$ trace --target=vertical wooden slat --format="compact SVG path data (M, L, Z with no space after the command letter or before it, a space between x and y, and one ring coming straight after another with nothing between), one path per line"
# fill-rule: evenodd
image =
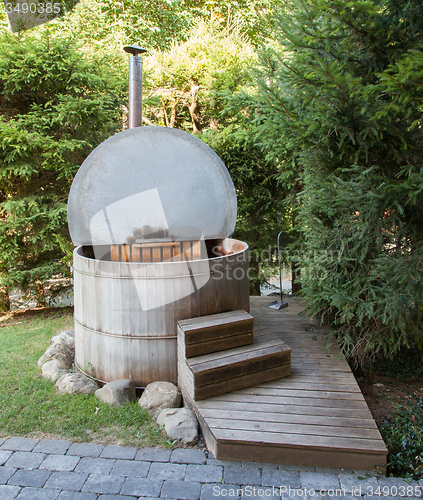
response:
M192 259L195 260L200 260L201 258L201 242L200 240L198 241L194 241L192 245Z
M122 244L121 247L121 261L125 262L129 262L130 260L130 249L129 245L125 244Z
M120 260L119 249L119 245L111 245L111 260L114 261L118 261Z
M181 248L182 244L181 242L176 242L174 243L173 252L173 262L177 262L182 261L182 252Z
M162 261L161 254L161 248L159 247L152 247L152 262L160 262Z
M148 263L152 261L151 258L151 248L149 247L142 247L142 262L144 263Z
M163 262L170 262L172 259L172 245L170 244L162 247L164 248L162 249L163 253Z
M132 245L132 262L140 262L141 258L140 251L140 247L137 245Z
M184 241L182 242L183 254L183 259L186 260L192 260L192 256L191 252L192 248L191 243L193 242L188 241Z

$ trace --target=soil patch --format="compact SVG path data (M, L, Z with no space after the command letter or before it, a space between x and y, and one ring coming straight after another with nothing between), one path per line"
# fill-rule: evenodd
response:
M365 378L358 378L357 380L371 412L378 425L390 420L396 416L401 407L414 405L419 398L423 398L423 380L418 381L412 378L404 380L400 380L396 377L376 372Z

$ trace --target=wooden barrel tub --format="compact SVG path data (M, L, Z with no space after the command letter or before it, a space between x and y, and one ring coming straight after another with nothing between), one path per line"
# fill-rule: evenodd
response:
M107 251L100 260L92 246L78 246L74 252L74 281L76 365L81 371L100 382L105 382L125 378L132 379L137 387L144 387L149 383L160 380L177 383L177 359L176 322L184 319L240 309L249 311L248 244L234 239L226 238L211 250L209 244L206 258L199 257L194 260L188 260L151 262L117 261Z

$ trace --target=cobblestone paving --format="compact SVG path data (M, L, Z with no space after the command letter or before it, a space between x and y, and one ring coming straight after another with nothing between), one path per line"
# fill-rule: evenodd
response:
M253 500L276 499L304 499L387 500L422 497L423 482L410 481L399 478L390 478L362 470L349 470L250 462L237 462L216 460L201 449L164 449L144 448L139 450L129 447L83 443L44 439L40 440L17 437L12 437L6 440L0 439L0 500L155 500L159 499L186 500L249 499Z

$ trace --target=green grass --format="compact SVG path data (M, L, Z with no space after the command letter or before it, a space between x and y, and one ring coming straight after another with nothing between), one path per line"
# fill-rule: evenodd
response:
M52 336L61 330L73 328L72 313L68 310L58 309L15 314L12 319L0 323L0 436L18 435L32 437L54 437L83 442L88 441L137 446L135 447L167 445L166 437L147 413L135 403L129 403L120 407L111 407L101 402L93 395L66 395L58 394L53 384L40 377L40 369L35 364L47 347Z

